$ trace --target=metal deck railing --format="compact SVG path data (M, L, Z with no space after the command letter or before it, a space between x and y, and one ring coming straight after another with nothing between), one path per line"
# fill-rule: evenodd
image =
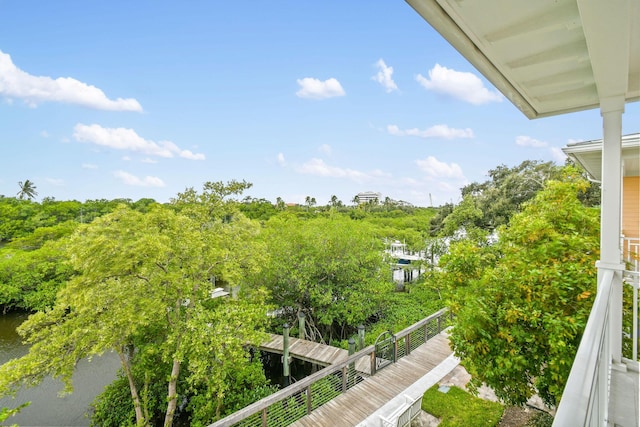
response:
M602 275L595 301L589 318L553 423L553 427L596 426L606 426L609 420L620 415L611 413L612 404L611 379L612 360L611 333L622 334L622 363L638 364L638 292L640 277L639 271L625 271L621 278L612 270L605 270ZM612 291L617 286L623 286L623 319L621 331L611 331ZM631 417L637 417L637 406L623 406L623 411L636 411Z
M379 347L375 345L369 346L359 351L340 362L329 366L299 381L212 424L208 427L248 426L279 427L288 426L338 396L346 392L380 369L379 359L384 358L392 363L409 354L416 348L437 335L450 324L450 311L444 308L394 335L389 346L384 348L384 355L380 354Z

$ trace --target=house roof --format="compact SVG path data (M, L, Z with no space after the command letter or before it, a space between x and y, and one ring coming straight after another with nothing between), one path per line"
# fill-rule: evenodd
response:
M640 100L640 0L613 0L603 1L580 0L405 0L530 119L599 107L609 99L624 99L624 103Z
M586 169L590 176L596 180L600 181L602 176L602 139L597 140L572 143L562 149L565 153L574 159ZM640 176L640 133L622 136L622 152L623 172L624 176Z

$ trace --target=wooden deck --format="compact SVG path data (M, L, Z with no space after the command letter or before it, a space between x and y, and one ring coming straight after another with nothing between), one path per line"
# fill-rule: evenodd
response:
M415 382L452 354L447 334L441 333L413 351L409 356L404 357L394 364L388 366L354 387L345 393L337 397L291 425L297 427L345 427L357 425L389 401L402 393Z
M637 362L631 362L628 371L623 371L616 369L611 369L611 383L609 416L609 420L617 426L628 427L636 427L640 425L640 413L639 409L640 401L640 374Z
M348 351L343 349L338 348L306 340L290 337L289 340L289 352L290 356L306 361L326 366L342 361L348 357ZM272 334L269 340L260 346L260 350L266 351L279 354L283 354L283 336Z

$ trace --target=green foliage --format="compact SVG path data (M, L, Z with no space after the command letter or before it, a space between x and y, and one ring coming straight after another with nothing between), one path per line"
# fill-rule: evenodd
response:
M462 188L463 201L455 207L446 204L442 209L442 214L436 216L431 223L431 232L443 236L453 236L460 228L464 228L466 232L475 235L476 230L483 230L488 234L501 225L507 224L512 215L520 211L526 202L532 198L542 189L546 182L552 179L559 179L561 175L561 168L552 162L544 162L527 160L512 168L502 165L488 172L490 179L482 183L472 183Z
M36 249L29 251L8 248L0 249L0 306L5 311L12 309L18 309L34 311L41 310L51 307L54 303L56 293L72 275L73 271L67 262L67 257L62 243L53 240Z
M37 195L36 188L35 184L31 181L27 179L23 183L21 180L18 184L21 190L17 194L18 198L22 200L23 199L32 199Z
M595 295L595 263L599 250L599 223L597 210L583 206L577 196L589 183L578 178L569 169L565 182L549 181L544 189L527 205L522 213L513 216L508 226L499 231L499 241L494 248L478 250L472 258L468 281L463 290L454 293L457 322L451 337L454 350L472 376L472 387L484 382L493 388L499 398L512 404L522 404L534 393L538 393L547 404L553 405L559 400ZM453 253L442 266L445 274L451 272L460 284L464 279L465 265L469 258L460 250L458 260ZM480 269L482 257L496 257L495 261Z
M470 195L465 195L462 201L443 221L443 228L441 234L445 236L454 236L458 230L463 230L468 237L474 241L479 241L487 234L477 224L482 220L484 213L479 206L479 201L474 197Z
M71 276L73 272L67 261L67 257L63 250L65 238L71 235L81 223L86 223L116 208L118 201L99 200L82 203L75 201L56 201L50 198L44 198L41 204L19 199L0 197L0 243L4 241L4 245L0 247L0 308L5 312L12 309L21 309L31 311L43 310L53 305L56 292ZM157 204L151 199L142 199L137 202L124 201L129 205L140 212L149 210L152 205Z
M56 224L57 225L39 227L29 234L22 237L17 237L5 246L8 248L18 249L24 251L32 251L41 248L46 242L58 240L62 238L70 235L74 232L78 225L76 222L69 220Z
M252 282L265 285L270 291L272 303L283 310L285 318L293 323L300 309L307 315L308 335L320 334L326 342L345 338L349 328L354 328L372 315L378 312L382 298L391 288L389 266L383 261L383 241L375 236L375 231L369 223L357 222L337 215L329 218L317 218L301 220L291 216L279 216L266 223L263 235L270 258Z
M456 312L459 307L460 303L469 292L474 292L470 289L470 285L481 278L486 269L494 266L497 261L501 256L499 249L493 246L488 246L468 239L452 242L449 248L449 252L440 258L439 267L444 274L434 274L434 282L443 290L449 306Z
M394 209L381 210L371 213L366 216L366 221L372 224L376 227L376 235L382 238L388 238L400 241L407 245L407 249L418 251L425 249L426 241L429 235L428 232L431 220L435 214L435 210L430 208L421 208L401 209L398 208Z
M435 385L425 392L422 401L422 409L427 412L441 419L440 427L492 427L498 425L504 411L504 407L498 403L485 400L475 397L463 390L455 386L450 388L446 394L438 390L438 385Z
M27 200L21 200L13 198L0 197L0 242L5 242L10 240L15 237L23 236L37 228L32 225L37 211L38 204Z
M177 210L155 205L145 215L122 205L113 212L77 229L64 247L76 274L59 290L54 306L49 310L35 313L19 328L19 332L31 346L28 355L10 361L0 367L0 395L12 394L21 386L35 385L48 375L62 379L67 393L72 390L71 375L77 360L114 349L118 352L131 390L137 423L146 425L155 415L145 403L145 392L153 378L165 378L166 425L171 425L179 395L189 390L178 388L183 384L191 390L204 391L213 401L218 412L229 386L229 374L247 359L246 344L261 342L265 311L264 297L259 288L249 290L250 298L211 300L214 277L233 285L239 285L245 275L257 269L263 252L254 240L259 229L223 199L233 193L232 189L243 185L221 186L207 183L204 194L190 193L199 203L191 203L183 196Z
M440 206L437 210L434 216L431 218L429 226L429 234L433 237L443 235L444 221L448 215L452 213L455 207L452 203L447 203L447 204Z
M0 408L0 423L3 423L5 421L9 418L17 414L24 408L30 405L31 402L26 402L22 404L15 408L10 409L4 407ZM17 423L10 426L13 427L17 427Z
M369 325L365 339L366 345L373 344L376 338L382 333L386 331L392 331L397 332L421 320L437 311L445 306L444 302L441 298L436 286L433 285L431 277L427 277L424 281L420 281L407 286L407 292L389 292L384 298L379 315L372 319L374 322ZM343 347L347 349L345 340Z
M128 381L124 374L120 373L116 380L105 387L104 391L97 396L92 403L92 407L91 426L102 427L125 427L135 426L135 413Z
M239 210L249 218L259 220L265 221L279 212L278 208L269 201L264 199L258 199L247 196L243 199L241 204L239 204Z
M590 207L595 207L600 206L601 200L601 183L594 181L590 181L590 186L578 196L583 205ZM583 179L588 180L590 179L589 174L583 166L576 161L571 156L567 156L565 160L565 166L573 168Z
M27 199L20 199L0 196L0 244L24 237L38 240L61 237L55 235L72 226L70 222L81 223L88 223L101 216L113 211L120 204L125 204L140 212L146 212L156 202L151 199L142 199L134 203L127 199L102 200L89 200L83 203L76 201L57 201L52 198L44 198L40 204ZM40 228L45 228L37 237L29 235ZM63 229L56 229L57 225ZM44 242L40 241L40 245Z
M553 416L545 412L536 412L527 422L526 427L551 427L553 423Z
M187 410L190 415L189 423L193 426L205 426L215 421L239 410L277 391L277 387L270 385L266 378L259 358L252 359L246 358L229 367L225 380L227 383L223 398L214 395L205 387L193 389L189 396L189 403Z
M622 308L623 312L622 317L623 322L622 327L623 334L622 341L622 355L629 359L633 359L633 333L634 327L633 323L634 318L633 317L634 295L633 296L634 289L631 285L632 283L622 285L623 301ZM637 342L636 352L640 352L640 342ZM624 280L632 281L629 278Z

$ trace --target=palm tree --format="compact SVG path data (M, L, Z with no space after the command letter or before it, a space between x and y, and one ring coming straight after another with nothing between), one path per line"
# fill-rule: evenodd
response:
M306 206L307 204L307 208L308 210L312 207L316 205L316 200L314 197L306 196L305 201Z
M22 200L26 197L26 198L30 200L37 196L36 187L33 182L27 179L23 183L22 181L18 182L20 190L17 194L18 198Z

